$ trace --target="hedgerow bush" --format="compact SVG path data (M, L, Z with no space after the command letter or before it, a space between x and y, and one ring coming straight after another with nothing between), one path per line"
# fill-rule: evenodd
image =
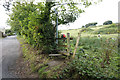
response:
M55 40L55 30L52 23L51 24L51 20L49 18L50 14L50 10L48 10L52 8L48 5L52 4L52 1L50 4L50 2L44 6L44 4L42 2L37 4L37 5L32 2L28 3L27 2L23 3L17 2L12 6L14 6L12 12L13 10L13 14L10 15L11 20L8 21L11 26L12 26L12 30L16 31L19 34L21 34L27 43L32 45L32 46L37 48L41 48L41 49L43 52L46 51L45 53L50 53L51 49L56 47Z

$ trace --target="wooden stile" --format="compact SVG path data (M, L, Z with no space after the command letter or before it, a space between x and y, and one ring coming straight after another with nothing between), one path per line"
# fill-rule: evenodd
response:
M57 45L63 47L67 47L67 51L61 51L57 52L60 54L51 54L48 56L52 56L50 57L55 56L59 56L63 55L70 56L70 40L73 40L73 38L70 38L70 33L67 33L67 38L55 38L58 40L67 40L67 45ZM53 38L49 38L47 39L51 39Z
M58 40L66 40L68 38L55 38ZM70 40L73 40L73 38L70 38Z
M70 54L70 33L67 33L67 53Z
M49 54L49 56L53 57L54 56L62 56L62 54Z
M67 56L71 56L70 55L68 52L64 51L59 51L59 55L60 54Z
M68 38L55 38L55 40L66 40ZM45 38L49 40L52 39L54 38L52 38ZM70 38L70 40L73 40L73 38ZM43 38L39 38L42 40L43 40Z
M57 45L60 47L67 47L67 45Z
M82 31L79 31L78 36L76 43L76 44L72 58L73 57L74 58L76 53L79 42L79 41L81 34Z

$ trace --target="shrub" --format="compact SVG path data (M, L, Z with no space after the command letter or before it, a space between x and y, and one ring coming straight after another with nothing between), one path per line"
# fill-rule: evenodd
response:
M10 15L10 19L9 23L12 27L12 29L18 33L20 33L28 44L32 45L32 46L37 48L41 48L42 52L46 53L50 53L53 48L55 48L56 44L55 43L55 30L53 25L52 22L51 18L49 18L50 16L50 12L51 6L48 5L52 5L52 2L48 3L45 4L47 5L42 5L45 3L38 3L37 5L32 2L28 3L27 2L23 3L17 2L14 5L13 10L12 8L13 13Z
M110 20L106 21L102 24L105 25L112 24L112 21Z
M5 29L5 34L7 34L13 32L9 29L7 29L6 31Z
M92 22L94 23L89 23L85 25L87 27L92 26L96 26L97 24L97 22Z
M12 29L7 29L6 31L5 29L5 34L8 36L14 35L14 31L10 30Z
M82 28L85 28L85 26L82 26Z

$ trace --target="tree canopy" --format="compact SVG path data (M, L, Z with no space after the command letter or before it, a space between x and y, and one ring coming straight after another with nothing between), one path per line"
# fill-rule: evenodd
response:
M10 19L8 21L9 25L10 25L12 30L17 32L19 34L23 36L26 41L27 42L35 47L40 48L42 48L42 50L47 50L49 53L52 49L56 48L55 40L55 36L56 28L55 29L56 21L56 17L58 17L58 25L62 24L66 24L72 22L73 22L79 17L80 13L82 13L85 11L77 6L80 5L84 7L86 7L90 6L90 5L95 2L90 2L93 0L89 0L83 1L85 0L80 0L80 3L76 3L72 0L69 0L69 3L64 2L62 4L63 0L61 0L58 2L52 2L54 1L48 2L48 0L47 0L43 2L39 2L35 4L34 1L28 2L24 0L25 1L19 2L15 2L13 3L12 12L9 16L10 16ZM57 10L58 14L58 16L56 15L55 10ZM8 10L10 9L8 8L7 8ZM9 7L8 5L7 7ZM48 39L49 38L51 39Z

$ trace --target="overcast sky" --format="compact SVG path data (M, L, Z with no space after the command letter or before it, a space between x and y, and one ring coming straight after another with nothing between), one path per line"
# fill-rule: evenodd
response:
M104 21L111 20L115 23L118 22L118 3L120 0L103 0L102 2L96 5L92 5L85 10L85 13L82 13L78 19L73 23L68 26L64 25L65 26L61 25L60 25L58 29L60 30L65 29L74 29L82 27L81 26L91 22L96 22L99 24L97 25L102 25Z
M0 28L6 27L7 25L6 26L6 21L8 17L6 14L5 10L2 5L3 4L3 0L0 0Z
M65 26L61 25L60 25L58 29L60 30L63 29L73 29L80 28L81 26L91 22L98 22L98 25L102 25L104 21L111 20L115 23L118 22L118 3L120 0L103 0L103 1L96 5L92 5L86 9L85 8L85 13L83 13L80 15L80 19L79 17L73 24L72 22L69 26L63 25ZM7 27L6 21L8 17L6 14L5 10L2 5L0 5L0 28ZM3 4L1 2L3 1L1 0L0 0L0 4Z

